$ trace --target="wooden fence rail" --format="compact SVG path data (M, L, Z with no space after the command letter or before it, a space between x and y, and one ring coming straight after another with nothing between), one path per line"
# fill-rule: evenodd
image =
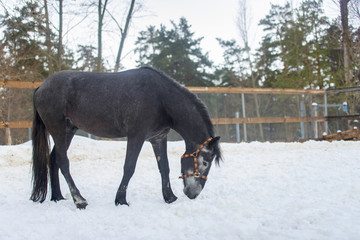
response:
M30 89L34 89L38 87L42 84L42 82L38 82L22 81L0 81L0 88L19 88Z
M300 89L284 89L262 88L240 88L218 87L188 87L189 90L195 93L232 93L255 94L296 94L294 95L309 94L324 95L328 92L324 90ZM293 117L285 116L283 117L266 117L244 118L213 118L212 120L214 125L229 124L247 124L270 123L288 123L311 122L322 122L327 121L326 117ZM0 88L13 88L34 89L40 86L43 82L15 81L0 81ZM0 124L0 128L32 128L32 121L2 121ZM353 91L355 89L348 89Z
M212 118L212 121L214 125L238 124L248 124L269 123L288 123L311 122L321 122L326 121L326 117L289 117L285 116L283 117L271 117L249 118ZM3 128L31 128L32 126L32 121L3 121L1 122L0 123L0 129Z
M8 121L4 121L0 122L0 129L3 128L10 128L14 129L18 128L16 129L23 128L32 128L32 121L12 121L6 122Z
M324 90L302 89L295 89L273 88L245 88L217 87L187 87L189 90L195 93L234 93L255 94L293 94L295 95L310 94L325 95L326 91Z
M217 87L186 87L191 91L197 93L235 93L258 94L295 94L299 95L304 94L316 94L323 95L327 92L324 90L302 89L295 89L273 88L247 88ZM17 81L16 81L0 81L0 88L21 88L34 89L40 86L42 82Z
M258 117L250 118L213 118L212 120L213 124L217 125L217 124L221 125L222 124L249 124L270 123L290 123L311 122L321 122L326 121L326 117L291 117L286 116L282 117L262 117L256 118Z

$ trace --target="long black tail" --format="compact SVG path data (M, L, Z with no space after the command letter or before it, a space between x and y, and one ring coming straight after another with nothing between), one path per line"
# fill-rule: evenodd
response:
M49 165L50 155L49 150L49 146L48 133L45 126L36 109L34 104L34 115L32 133L33 155L32 171L33 173L32 178L33 188L31 196L31 200L35 202L39 201L42 202L45 200L47 193Z

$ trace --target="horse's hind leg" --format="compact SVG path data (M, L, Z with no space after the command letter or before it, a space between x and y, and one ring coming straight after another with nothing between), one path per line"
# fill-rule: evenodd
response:
M163 197L166 203L171 203L177 200L177 198L173 193L170 183L169 176L170 171L169 166L167 154L167 140L166 136L160 139L150 140L151 143L157 160L159 170L161 175L162 183L162 189Z
M55 173L56 168L60 168L61 172L63 175L68 185L74 202L77 208L84 209L88 204L86 200L81 195L72 178L71 173L70 175L69 160L67 155L67 151L76 128L68 121L66 121L66 126L64 130L58 129L54 133L50 133L53 137L55 143L54 150L55 159L56 163L56 167L54 170ZM57 179L55 174L54 178L56 178L54 182L56 184Z
M57 146L55 142L55 154L56 162L60 169L68 185L74 202L77 208L82 209L83 209L88 205L86 200L81 196L80 192L76 186L74 182L70 173L69 164L69 160L67 156L67 150L65 146Z
M52 192L51 201L55 201L56 202L64 199L64 198L61 193L60 185L59 180L59 167L56 162L55 147L54 147L51 153L50 160L50 174L51 188Z
M50 172L51 188L52 192L51 201L55 201L56 202L64 199L64 198L61 193L59 177L59 171L60 167L58 165L56 161L56 158L55 147L54 147L51 153L50 160ZM67 150L69 147L72 139L77 129L78 128L74 127L70 128L68 124L66 136L66 140Z

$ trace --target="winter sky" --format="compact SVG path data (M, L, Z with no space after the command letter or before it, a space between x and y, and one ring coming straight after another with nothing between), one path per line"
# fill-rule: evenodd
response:
M237 18L239 10L239 0L147 0L143 0L143 12L139 12L137 17L135 16L132 26L132 31L126 44L127 48L130 49L137 36L138 31L143 30L150 25L160 26L160 24L169 25L171 20L175 20L176 24L181 17L185 17L191 26L191 30L195 33L195 37L204 37L201 43L204 52L208 52L211 60L217 63L222 62L222 50L215 38L221 38L225 40L236 39L241 44L241 40L237 26ZM247 0L249 21L249 41L253 49L257 47L263 34L261 26L258 26L259 21L267 15L271 7L271 3L276 4L283 5L288 1L284 0ZM323 0L327 15L332 18L337 16L337 6L330 0ZM134 59L128 56L124 63L126 68L133 67ZM302 0L290 0L295 8Z
M135 43L140 31L146 30L147 26L153 25L158 28L162 24L171 27L170 24L171 19L177 23L181 17L185 17L191 26L191 31L195 33L194 38L204 37L200 45L204 53L209 53L210 60L217 64L223 61L222 54L223 52L216 39L219 38L226 40L234 39L242 43L238 29L236 24L239 10L239 3L245 0L136 0L136 2L142 4L142 8L136 12L132 20L131 26L125 44L122 62L125 68L131 68L136 67L137 56L131 54L135 47ZM97 11L95 5L92 9L94 15L84 18L83 13L77 13L74 18L74 12L80 11L74 9L75 1L64 1L64 43L75 52L78 45L90 45L97 46ZM126 17L130 1L128 0L110 0L103 30L103 56L109 67L113 67L118 49L120 38L119 30L115 26L114 22L109 13L123 25ZM249 18L249 24L248 35L250 45L253 50L257 48L263 34L262 26L258 26L259 21L267 15L271 7L271 3L283 6L288 1L296 8L302 0L246 0L248 7L247 14ZM338 16L338 7L334 4L333 0L323 0L326 13L327 16L332 19ZM58 1L49 1L50 17L54 27L57 28L58 22L57 10ZM0 0L1 6L10 9L17 5L22 4L22 0L10 0L2 1ZM83 6L82 11L85 12L87 8ZM87 1L78 1L82 3Z

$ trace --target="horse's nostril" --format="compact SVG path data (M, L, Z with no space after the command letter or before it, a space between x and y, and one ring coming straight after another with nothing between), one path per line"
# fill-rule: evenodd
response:
M191 191L189 187L185 187L183 191L186 196L190 199L194 199L200 194L196 192L195 193Z
M196 194L192 195L187 195L189 199L195 199L198 195L199 194Z

